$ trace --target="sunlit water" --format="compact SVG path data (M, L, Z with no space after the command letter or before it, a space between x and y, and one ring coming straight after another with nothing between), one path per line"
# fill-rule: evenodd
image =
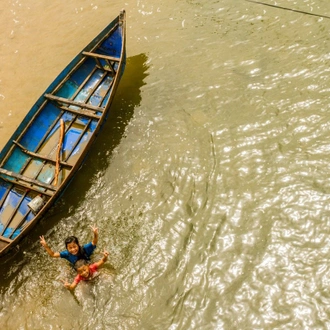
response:
M0 328L8 330L27 329L330 329L330 206L330 125L329 121L330 59L329 20L239 1L228 0L208 1L102 1L36 1L2 1L0 12L0 141L2 146L36 99L74 55L125 7L127 14L127 41L128 63L107 124L84 165L59 203L15 251L1 260L0 311ZM74 233L84 243L92 239L90 224L98 226L100 233L99 244L92 260L98 260L106 248L111 256L94 282L79 285L74 293L67 292L60 279L72 280L75 275L65 261L50 258L40 246L38 237L43 234L55 251L63 250L65 237ZM275 1L279 5L304 11L330 15L330 3L324 0L299 1Z

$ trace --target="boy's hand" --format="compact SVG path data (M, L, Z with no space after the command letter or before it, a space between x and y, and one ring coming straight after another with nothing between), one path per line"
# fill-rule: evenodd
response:
M98 234L98 228L94 226L91 225L90 227L95 235Z
M94 235L92 243L95 247L96 246L98 242L98 228L94 226L90 226L92 230Z
M69 282L67 280L61 279L61 281L62 281L64 286L68 289L70 289L70 285L71 286Z
M47 242L45 240L44 236L40 236L39 239L40 237L40 242L43 247L46 247L47 246Z
M109 256L109 252L105 251L103 253L103 260L107 260L108 256Z

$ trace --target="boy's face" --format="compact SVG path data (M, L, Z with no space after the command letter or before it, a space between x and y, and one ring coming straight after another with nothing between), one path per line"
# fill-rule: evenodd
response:
M85 278L88 278L89 276L89 267L88 265L84 265L82 266L77 269L77 273L81 276Z
M67 248L68 252L74 255L77 255L79 251L79 246L74 242L70 242L72 243L67 244Z

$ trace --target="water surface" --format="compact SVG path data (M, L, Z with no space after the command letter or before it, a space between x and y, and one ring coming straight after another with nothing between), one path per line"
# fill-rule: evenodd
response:
M28 329L330 329L330 297L329 229L330 221L329 111L330 71L329 20L240 1L225 0L203 1L194 0L157 2L145 0L120 2L73 0L69 2L27 1L5 1L0 8L0 142L3 146L30 107L65 65L125 6L127 13L127 68L113 104L112 113L89 157L60 201L16 250L1 260L0 289L0 327L7 330ZM61 251L65 237L74 233L84 243L92 238L90 224L98 226L100 233L99 244L92 260L99 259L104 248L110 252L110 258L96 282L80 285L73 294L64 289L59 279L74 277L74 273L63 260L52 260L39 245L38 237L43 234L54 250ZM277 5L330 16L330 4L326 0L276 1Z

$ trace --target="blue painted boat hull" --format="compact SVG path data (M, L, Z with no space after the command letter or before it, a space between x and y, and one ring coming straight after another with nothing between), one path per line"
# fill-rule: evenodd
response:
M0 256L4 255L11 248L33 228L55 202L67 186L81 165L107 116L121 77L124 71L126 59L126 11L122 11L105 29L84 48L58 76L35 103L17 129L6 144L0 154ZM37 210L30 209L38 195L43 201L41 209Z

